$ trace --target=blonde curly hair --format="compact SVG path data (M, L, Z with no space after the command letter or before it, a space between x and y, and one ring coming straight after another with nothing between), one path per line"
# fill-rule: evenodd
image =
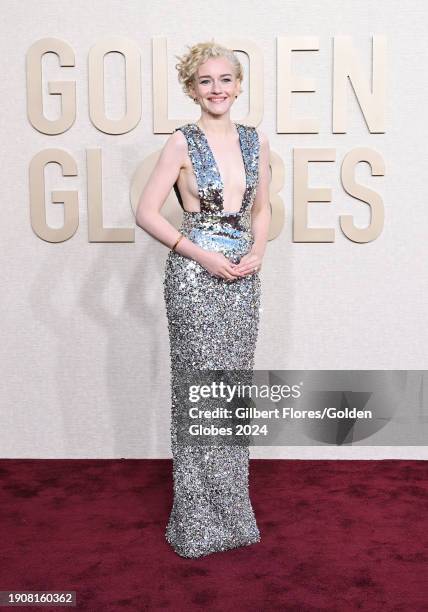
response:
M198 43L192 46L187 46L189 52L181 56L174 56L180 61L174 66L178 71L178 79L182 86L184 93L197 103L194 99L191 90L191 86L195 84L195 78L199 66L212 57L225 57L230 61L234 69L236 79L242 84L243 76L243 69L239 60L232 50L216 43L212 38L210 42Z

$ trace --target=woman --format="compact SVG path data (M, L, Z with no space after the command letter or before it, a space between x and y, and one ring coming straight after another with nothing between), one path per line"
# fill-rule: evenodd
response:
M260 535L249 497L248 486L249 446L181 444L177 435L185 404L179 401L183 372L209 369L250 370L254 367L254 355L258 331L261 288L258 274L266 246L271 213L268 196L269 172L269 144L266 136L255 128L234 122L230 119L230 110L240 91L243 75L241 64L232 51L212 42L193 45L176 66L183 89L200 107L201 115L197 121L177 128L167 141L140 199L137 214L137 224L171 249L166 261L164 289L170 344L171 370L171 443L173 458L174 500L165 536L179 556L194 558L260 541ZM183 221L179 232L160 214L160 210L173 186L183 211Z

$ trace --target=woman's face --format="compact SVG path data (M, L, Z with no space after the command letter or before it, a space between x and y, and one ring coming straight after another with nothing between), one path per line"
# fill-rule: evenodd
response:
M226 113L230 108L235 100L235 98L240 92L240 82L235 76L234 68L229 60L224 57L211 58L204 63L200 65L195 76L195 81L193 91L193 97L196 97L201 109L211 114L220 115Z

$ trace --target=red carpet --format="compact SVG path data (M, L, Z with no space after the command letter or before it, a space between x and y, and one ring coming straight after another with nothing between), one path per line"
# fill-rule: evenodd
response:
M408 460L354 461L312 460L252 460L250 470L251 496L263 541L245 548L218 553L194 561L178 557L163 538L172 500L172 460L4 460L0 461L1 493L0 502L0 590L76 590L77 609L97 612L161 610L263 611L326 612L370 611L421 612L428 611L428 462ZM26 607L19 610L60 610L64 607Z

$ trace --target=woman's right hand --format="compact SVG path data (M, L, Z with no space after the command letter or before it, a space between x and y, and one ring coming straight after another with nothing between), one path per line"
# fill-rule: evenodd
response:
M211 275L230 281L236 280L240 275L234 273L234 269L237 265L232 262L221 252L206 251L197 259L198 263L208 271Z

